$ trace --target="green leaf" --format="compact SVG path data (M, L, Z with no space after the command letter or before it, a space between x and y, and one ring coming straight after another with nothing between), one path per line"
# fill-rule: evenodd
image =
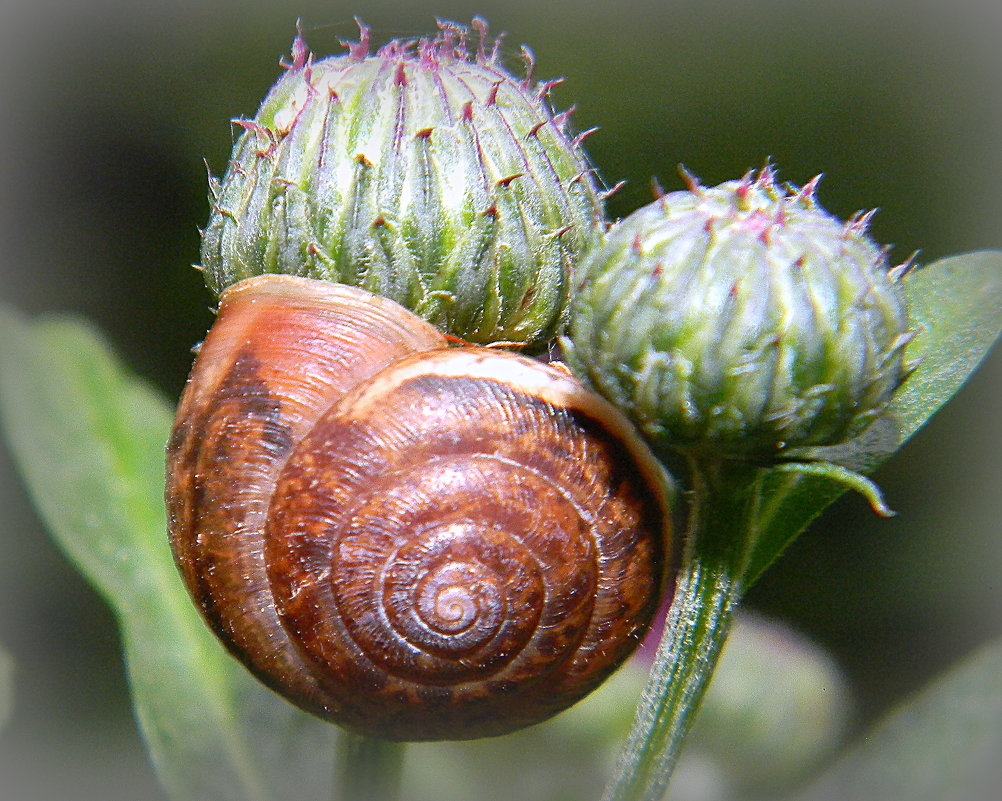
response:
M930 801L984 801L997 796L1002 783L1002 655L1002 639L978 651L883 722L803 793L795 801Z
M121 629L135 711L163 786L176 801L235 799L260 801L287 796L293 786L299 798L329 798L334 729L295 710L256 682L228 656L199 619L181 583L167 543L163 495L164 447L173 416L168 405L151 389L130 375L114 358L105 342L84 322L60 317L30 322L0 308L0 416L18 466L45 523L63 550L115 610Z
M0 646L0 731L2 731L10 717L12 709L13 689L13 661L7 650Z
M834 448L812 449L812 458L829 459L864 473L874 470L912 436L971 376L1002 332L1002 252L992 251L953 256L912 272L903 283L916 336L907 348L906 359L920 364L896 394L890 414L855 442ZM760 538L749 564L746 586L750 586L812 520L845 491L845 486L820 477L773 472L767 478L758 523Z

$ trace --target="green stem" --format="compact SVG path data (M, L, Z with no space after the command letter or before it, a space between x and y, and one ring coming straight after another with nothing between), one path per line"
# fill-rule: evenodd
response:
M399 798L404 751L404 744L344 732L339 739L339 757L335 775L333 801L395 801Z
M727 635L734 610L742 596L744 572L756 538L755 522L764 470L736 463L692 461L693 497L683 559L665 629L633 729L621 755L615 777L608 787L602 801L661 801L682 748L682 744L697 711Z

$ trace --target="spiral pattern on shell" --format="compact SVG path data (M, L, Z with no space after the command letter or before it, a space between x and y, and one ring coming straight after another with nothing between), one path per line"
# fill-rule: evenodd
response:
M174 550L189 588L217 634L265 682L308 710L358 731L394 739L460 739L500 734L544 719L584 696L628 656L648 624L664 582L668 527L663 473L625 419L564 371L520 356L483 348L445 348L436 331L394 304L359 290L321 285L322 303L311 309L315 281L282 276L249 279L223 295L219 320L204 344L182 403L169 453L168 499ZM361 329L328 345L312 317L323 317L326 329L344 334L361 307ZM383 338L363 322L386 312L390 335ZM315 363L303 361L306 352L323 354ZM373 359L370 337L384 350Z

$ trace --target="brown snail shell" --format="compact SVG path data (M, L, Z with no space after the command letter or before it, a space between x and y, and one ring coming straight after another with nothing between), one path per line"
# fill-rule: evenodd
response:
M219 316L201 348L182 400L168 451L167 497L172 547L189 590L216 634L261 680L304 709L359 732L399 740L464 739L501 734L544 719L586 695L630 654L650 621L665 582L669 535L664 473L623 417L564 371L517 355L486 348L448 348L440 332L396 304L358 289L287 276L263 276L238 283L222 295Z

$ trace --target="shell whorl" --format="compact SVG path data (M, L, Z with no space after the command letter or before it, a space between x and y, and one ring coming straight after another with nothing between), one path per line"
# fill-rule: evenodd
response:
M218 323L205 342L184 399L169 454L172 477L168 487L173 547L189 588L222 640L264 681L305 708L353 729L393 739L460 739L500 734L544 719L588 693L631 652L652 615L664 582L668 527L663 473L627 422L564 371L520 356L483 348L449 348L425 322L408 334L392 333L374 361L344 353L367 334L319 346L326 333L270 334L288 328L287 296L318 282L283 278L278 293L257 277L224 296ZM338 330L341 313L326 308L319 316ZM325 353L320 365L302 361L304 351ZM368 302L368 293L349 289L344 298ZM351 380L330 377L350 364Z

